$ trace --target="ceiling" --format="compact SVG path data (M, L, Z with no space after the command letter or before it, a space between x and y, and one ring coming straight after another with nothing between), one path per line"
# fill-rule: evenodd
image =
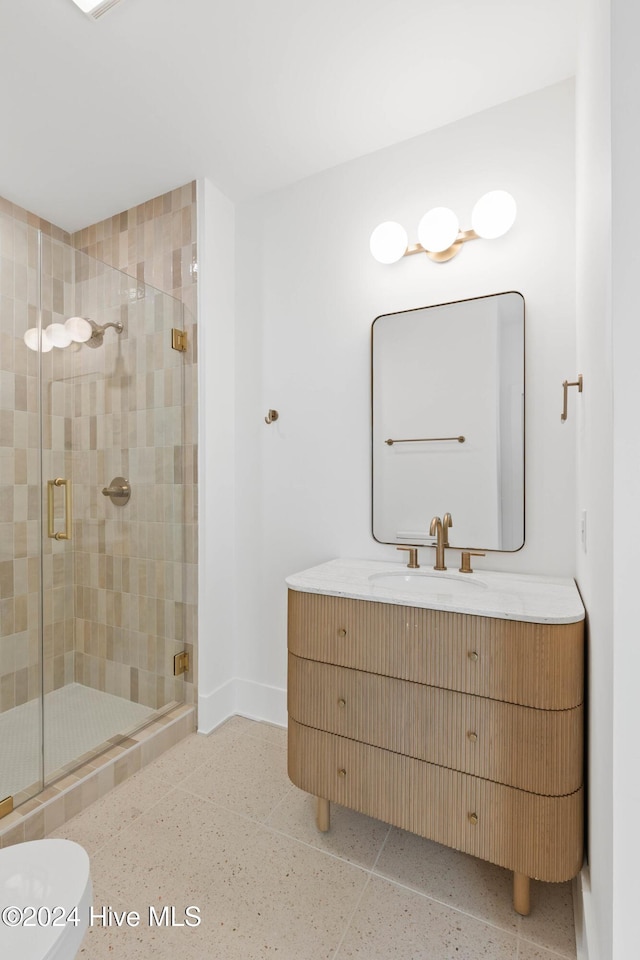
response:
M124 0L97 21L90 20L69 0L0 0L0 194L71 232L198 177L208 176L230 199L238 200L270 191L320 171L561 80L574 74L578 0L285 0Z

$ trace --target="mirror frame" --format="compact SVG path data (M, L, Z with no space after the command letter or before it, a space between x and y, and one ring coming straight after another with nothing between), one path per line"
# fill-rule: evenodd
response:
M522 329L523 343L522 366L523 401L522 434L522 543L516 549L508 550L469 545L459 546L452 543L447 549L460 550L481 550L487 553L518 553L526 544L526 301L524 296L519 290L504 290L498 292L427 305L381 314L375 317L371 324L370 341L370 403L371 407L370 424L371 472L371 535L375 542L391 546L436 547L436 537L426 536L424 542L417 543L378 540L374 532L374 372L373 341L374 329L376 321L385 317L403 315L437 307L450 306L510 294L516 294L522 298Z

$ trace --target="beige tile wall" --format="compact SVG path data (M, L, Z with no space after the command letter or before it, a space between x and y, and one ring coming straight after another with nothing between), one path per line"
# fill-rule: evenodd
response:
M37 227L43 232L43 326L77 313L103 321L125 317L128 329L121 339L108 330L103 348L54 350L43 356L44 476L74 476L74 547L45 538L44 692L76 679L157 707L182 695L172 676L172 655L184 646L193 655L184 690L186 702L195 702L195 656L197 580L196 237L195 182L69 236L64 231L0 198L0 675L0 712L40 694L38 627L39 542L37 354L25 348L22 334L37 318ZM182 301L189 344L185 358L167 349L150 309L155 298L123 302L123 290L138 289L144 281ZM138 472L139 520L125 522L98 490L115 475ZM65 242L123 271L137 282L106 280L107 273L64 247ZM185 363L184 393L181 397L175 366ZM63 523L62 494L56 493L56 524ZM165 301L158 311L163 325L172 311ZM176 416L182 416L183 444L179 443ZM184 582L178 569L180 556L185 557Z
M184 629L183 576L184 532L184 492L182 458L184 356L171 348L171 329L182 324L182 304L142 283L76 251L76 312L99 323L122 322L124 330L106 329L102 345L95 350L84 346L77 352L77 366L66 378L72 406L72 475L74 479L74 535L76 644L75 679L79 682L157 709L184 698L184 680L173 676L173 656L183 648ZM114 504L100 492L117 477L125 477L132 487L131 500L123 505Z
M0 198L0 713L40 695L41 685L39 628L40 552L39 522L40 514L39 479L38 356L24 345L24 332L37 323L39 291L38 250L38 228L46 237L69 241L69 236L51 224ZM71 556L61 545L47 540L42 564L47 600L44 611L44 674L46 690L61 685L73 678L73 625ZM59 317L58 312L64 309L65 265L60 257L44 262L43 290L46 324ZM43 468L50 476L64 475L65 455L64 411L56 409L57 417L51 420L44 435ZM43 376L51 381L61 359L52 353L43 356ZM61 440L53 454L54 437Z
M76 248L179 300L185 307L184 324L188 337L188 350L182 361L184 365L183 446L174 450L165 442L153 467L156 477L183 476L184 534L184 608L166 609L167 593L172 574L169 568L154 572L137 561L150 558L131 556L132 545L113 554L106 571L116 585L148 582L157 574L158 586L151 603L133 598L122 612L115 597L121 586L115 587L113 620L131 617L137 653L134 657L125 639L121 644L116 622L112 638L89 630L82 616L84 635L90 637L93 677L103 669L92 658L113 664L126 664L137 658L138 690L152 680L143 676L154 663L165 670L173 645L153 640L145 644L146 631L134 626L165 618L167 627L175 622L176 636L191 655L191 666L185 686L185 700L195 702L195 665L197 626L197 365L196 341L197 281L196 186L195 181L75 233L70 240ZM129 416L127 442L135 450L149 450L149 445L140 443L146 432L159 430L149 411L155 407L162 418L173 388L160 377L161 355L147 356L150 349L165 351L166 340L159 347L150 342L148 330L145 351L137 351L135 371L135 418ZM166 484L145 475L149 505L158 502L163 510L168 502ZM91 587L83 582L83 589L103 590L95 580ZM129 597L144 597L133 588ZM132 672L131 689L134 694L136 679ZM89 566L82 566L85 577Z

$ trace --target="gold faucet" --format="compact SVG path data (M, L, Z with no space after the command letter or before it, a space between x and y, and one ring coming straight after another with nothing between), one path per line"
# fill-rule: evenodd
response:
M439 517L435 516L431 519L430 530L430 536L436 536L437 540L436 545L436 562L434 566L434 570L443 571L447 569L444 562L445 554L445 538L443 534L443 526L442 521Z
M418 556L418 549L415 547L403 546L399 546L396 550L403 551L409 551L409 559L407 565L408 568L415 569L419 569Z
M443 517L442 521L443 533L443 544L445 548L450 547L449 540L449 530L453 525L451 513L446 512Z
M461 558L461 565L458 572L468 574L473 573L473 569L471 567L471 556L478 556L483 557L486 553L469 550L467 551L462 551Z

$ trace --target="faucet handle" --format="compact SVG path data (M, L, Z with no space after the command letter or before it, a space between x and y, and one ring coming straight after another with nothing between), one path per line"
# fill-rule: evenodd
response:
M461 560L461 566L459 569L459 573L472 573L473 571L471 567L470 556L478 556L483 557L487 554L483 552L474 551L468 550L470 551L462 551Z
M402 546L398 546L396 550L403 551L409 551L409 559L407 565L408 568L415 569L419 569L418 556L418 547Z

